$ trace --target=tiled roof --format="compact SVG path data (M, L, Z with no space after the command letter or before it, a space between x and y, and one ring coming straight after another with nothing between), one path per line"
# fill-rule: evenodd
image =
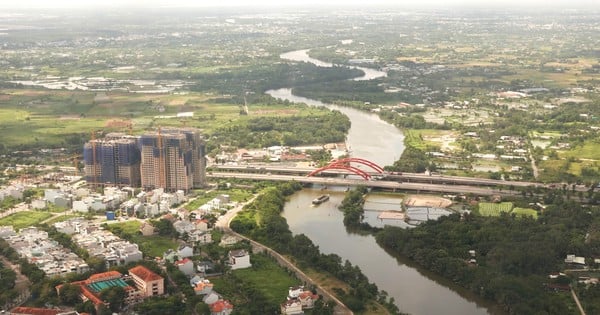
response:
M157 274L153 272L147 268L143 266L136 266L136 267L129 269L129 273L138 277L143 280L147 282L149 281L162 280L163 278Z
M101 273L91 275L88 279L88 281L93 282L103 280L105 279L118 278L122 276L122 274L117 271L109 271Z
M192 261L188 258L184 258L184 259L177 261L173 264L178 265L183 265L189 263L187 262L191 262Z
M17 307L13 309L12 308L11 313L16 314L40 315L56 315L65 311L61 310L49 309L40 308L28 307Z
M220 300L214 303L210 306L211 312L221 312L224 310L229 309L233 309L233 306L229 301L225 300Z

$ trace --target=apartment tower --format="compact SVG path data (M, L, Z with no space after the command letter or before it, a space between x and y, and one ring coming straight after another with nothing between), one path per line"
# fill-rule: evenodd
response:
M87 182L96 185L118 185L138 187L140 184L140 165L141 159L136 138L118 133L108 134L106 138L97 140L95 139L85 144L83 153L85 178Z
M166 129L155 132L142 135L140 139L141 163L141 186L145 189L164 188L168 191L172 191L181 190L188 191L194 187L200 187L204 185L205 181L205 146L197 129Z

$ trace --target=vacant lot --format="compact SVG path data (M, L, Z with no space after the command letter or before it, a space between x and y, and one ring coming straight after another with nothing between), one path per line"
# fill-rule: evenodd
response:
M54 214L46 212L26 211L22 211L10 215L1 219L0 220L0 225L6 226L11 225L17 230L30 226L33 226L49 218Z
M452 201L448 199L435 196L421 195L410 195L405 199L404 203L406 206L423 207L433 207L446 208L452 205Z

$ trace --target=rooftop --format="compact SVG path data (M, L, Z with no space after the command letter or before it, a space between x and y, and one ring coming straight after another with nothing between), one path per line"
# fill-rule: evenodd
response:
M129 273L138 277L147 282L150 281L154 281L163 279L162 277L143 266L136 266L136 267L129 269Z

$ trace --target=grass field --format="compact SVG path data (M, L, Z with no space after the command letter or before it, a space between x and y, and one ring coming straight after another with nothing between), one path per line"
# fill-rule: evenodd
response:
M183 95L164 94L150 95L116 92L98 93L79 91L33 90L22 90L4 90L0 107L0 131L2 135L2 144L8 147L17 146L61 146L72 145L79 146L84 141L89 139L92 131L113 132L129 132L129 123L133 134L139 134L158 127L196 127L208 134L225 125L243 124L250 119L265 116L293 116L297 117L326 115L330 112L324 109L305 106L295 106L291 108L285 105L267 104L249 104L250 115L240 116L238 103L217 103L204 93L190 93ZM174 118L175 114L182 111L195 113L193 118Z
M513 208L513 203L509 202L493 203L489 203L481 202L483 203L479 203L479 211L480 215L485 216L499 216L503 212L510 213Z
M282 268L270 259L262 255L253 255L252 260L253 268L235 270L232 272L244 282L250 284L259 291L273 304L279 304L286 300L289 287L301 284L301 282L295 278L291 276ZM268 278L268 282L264 280Z
M194 200L188 203L184 206L187 210L191 211L195 210L199 207L216 197L222 194L229 195L231 200L237 202L242 202L246 201L252 197L252 193L245 190L237 189L230 189L228 190L217 190L206 192L199 192L199 196Z
M15 230L18 230L29 226L33 226L51 217L52 213L45 212L27 211L22 211L10 215L1 219L0 220L0 225L7 226L12 225Z
M572 157L580 159L584 159L599 160L600 162L600 141L596 140L587 140L583 146L579 146L567 151L560 153L560 157Z
M529 216L535 218L533 219L537 219L538 216L537 211L529 208L519 208L517 207L512 210L512 212L517 216L524 217Z
M177 249L177 243L173 239L166 237L157 235L149 236L143 236L138 233L141 223L141 222L134 220L120 223L110 224L109 229L116 227L122 228L125 233L131 236L133 242L137 244L142 252L147 256L154 257L161 257L166 250L171 249Z

